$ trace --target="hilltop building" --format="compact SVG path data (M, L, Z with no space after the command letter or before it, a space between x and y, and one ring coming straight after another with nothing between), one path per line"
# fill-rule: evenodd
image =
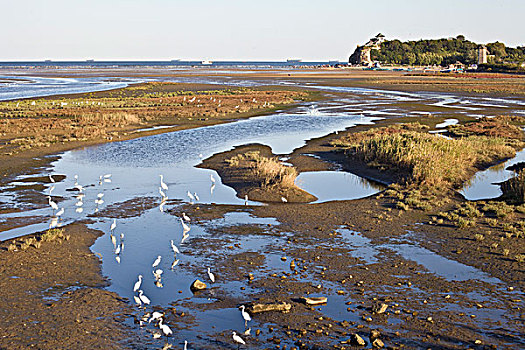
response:
M484 64L488 63L488 60L489 52L485 45L481 45L478 49L478 64Z
M368 65L372 64L372 62L370 54L371 50L375 49L376 50L380 50L380 45L385 40L385 36L380 33L374 37L370 39L367 43L362 46L358 46L354 52L349 59L349 63L352 64Z

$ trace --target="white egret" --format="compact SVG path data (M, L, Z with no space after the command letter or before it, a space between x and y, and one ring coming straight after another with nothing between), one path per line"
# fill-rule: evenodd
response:
M214 174L210 174L210 179L212 183L215 183L216 181L213 175Z
M154 332L152 336L153 336L154 339L158 339L161 338L162 334L158 332Z
M51 183L55 183L55 181L51 174L50 173L49 178L51 182Z
M81 185L77 184L75 184L74 188L76 188L79 192L83 192L83 187Z
M196 199L195 198L191 193L190 191L187 191L187 195L189 198L191 203L192 202Z
M245 310L245 306L243 305L240 306L242 316L245 321L245 327L247 326L247 322L252 320L248 312L246 311Z
M169 336L173 333L171 329L166 325L162 323L164 319L160 318L159 323L159 327L167 338Z
M174 254L179 254L180 252L177 246L174 244L173 240L170 240L172 251L173 249Z
M112 234L115 229L117 225L116 224L116 219L114 219L112 225L111 223L110 230Z
M143 303L149 305L151 301L150 300L146 295L145 296L142 290L139 290L139 297L142 302Z
M137 296L134 295L133 297L136 304L140 307L142 304L142 303L141 299Z
M102 176L105 178L111 178L112 174L106 174Z
M100 198L104 197L104 193L98 193L97 196L97 198L102 199Z
M238 346L240 346L240 344L246 345L245 341L238 335L237 335L235 331L233 331L232 334L233 339L237 344L238 342Z
M244 198L245 202L245 206L249 205L248 204L248 195L246 194Z
M200 201L200 199L196 192L195 191L194 196L196 201Z
M58 205L53 201L52 200L50 196L48 196L48 200L49 204L52 208L54 211L58 210Z
M281 200L283 203L287 203L289 201L284 197L282 195Z
M119 255L121 251L121 247L122 246L118 245L115 250L115 254L118 255Z
M83 204L82 200L80 200L75 204L78 208L79 207L83 206Z
M182 216L185 221L189 222L191 221L190 217L189 217L184 213L182 213Z
M164 316L164 314L160 312L155 311L155 312L152 313L151 317L148 321L148 323L152 323L150 322L158 319L159 319Z
M162 256L161 258L160 254L153 263L152 266L154 268L158 266L160 264Z
M83 212L83 208L82 207L78 207L78 209L77 207L75 211L78 213L82 213Z
M184 350L187 350L187 345L188 343L185 339L184 344Z
M162 189L166 191L168 190L168 186L163 182L163 175L160 175L160 185Z
M142 275L138 275L138 281L136 282L135 283L133 290L135 292L139 290L141 285L143 276Z
M213 284L215 282L215 278L214 274L210 271L210 266L209 268L208 266L207 271L209 278Z

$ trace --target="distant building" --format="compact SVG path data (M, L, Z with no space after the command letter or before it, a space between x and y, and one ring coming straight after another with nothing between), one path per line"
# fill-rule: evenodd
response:
M480 64L484 64L488 63L488 60L489 52L485 45L481 45L478 49L478 65Z
M380 50L380 45L384 42L385 38L384 34L379 33L374 37L370 39L367 43L362 46L358 46L354 52L349 59L349 63L353 64L368 65L373 64L370 53L372 49Z

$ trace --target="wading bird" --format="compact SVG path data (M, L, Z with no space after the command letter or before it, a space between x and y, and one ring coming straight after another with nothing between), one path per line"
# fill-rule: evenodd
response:
M171 247L174 253L174 255L179 254L180 252L178 248L174 243L173 240L169 241L171 242Z
M112 225L111 223L110 230L112 234L115 229L117 225L116 224L116 219L114 219Z
M191 230L190 226L189 226L184 222L182 218L180 218L181 223L183 228L183 236Z
M133 290L135 292L139 290L141 285L143 276L142 275L138 275L138 281L136 282L135 283Z
M52 207L53 211L54 211L58 210L58 205L53 201L52 200L50 196L48 196L48 201L50 206Z
M142 290L139 290L139 297L142 303L149 305L150 303L150 299L145 295L144 294Z
M245 311L245 306L243 305L240 306L242 316L245 321L245 327L247 326L247 322L252 320L248 312Z
M168 186L163 182L163 175L160 175L160 186L163 190L167 191L168 190Z
M164 319L160 318L159 323L159 327L167 338L168 337L173 333L171 329L166 325L162 323Z
M189 222L191 221L190 217L189 217L184 213L182 213L182 216L185 221Z
M160 254L153 263L152 266L154 268L158 266L160 264L162 256L161 258Z
M246 345L245 341L238 335L237 335L235 331L233 331L232 334L233 339L238 345L238 349L242 343L243 346L244 345Z
M210 271L210 267L208 267L207 271L209 278L213 284L215 282L215 278L214 274Z

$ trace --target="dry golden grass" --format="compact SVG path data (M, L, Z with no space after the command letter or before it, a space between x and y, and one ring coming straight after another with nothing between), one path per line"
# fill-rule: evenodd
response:
M396 125L384 128L374 129L344 137L331 143L336 146L342 147L370 165L405 175L404 179L407 184L414 184L426 189L439 190L459 186L470 178L474 170L488 165L492 163L515 155L515 147L519 146L522 142L498 137L478 136L473 136L457 139L447 139L426 133L420 125Z
M227 162L230 166L247 168L250 172L251 177L263 187L279 186L283 188L290 188L295 186L295 180L298 174L296 170L292 167L286 166L274 158L262 157L259 152L255 151L253 152L249 152L235 156L227 160Z

